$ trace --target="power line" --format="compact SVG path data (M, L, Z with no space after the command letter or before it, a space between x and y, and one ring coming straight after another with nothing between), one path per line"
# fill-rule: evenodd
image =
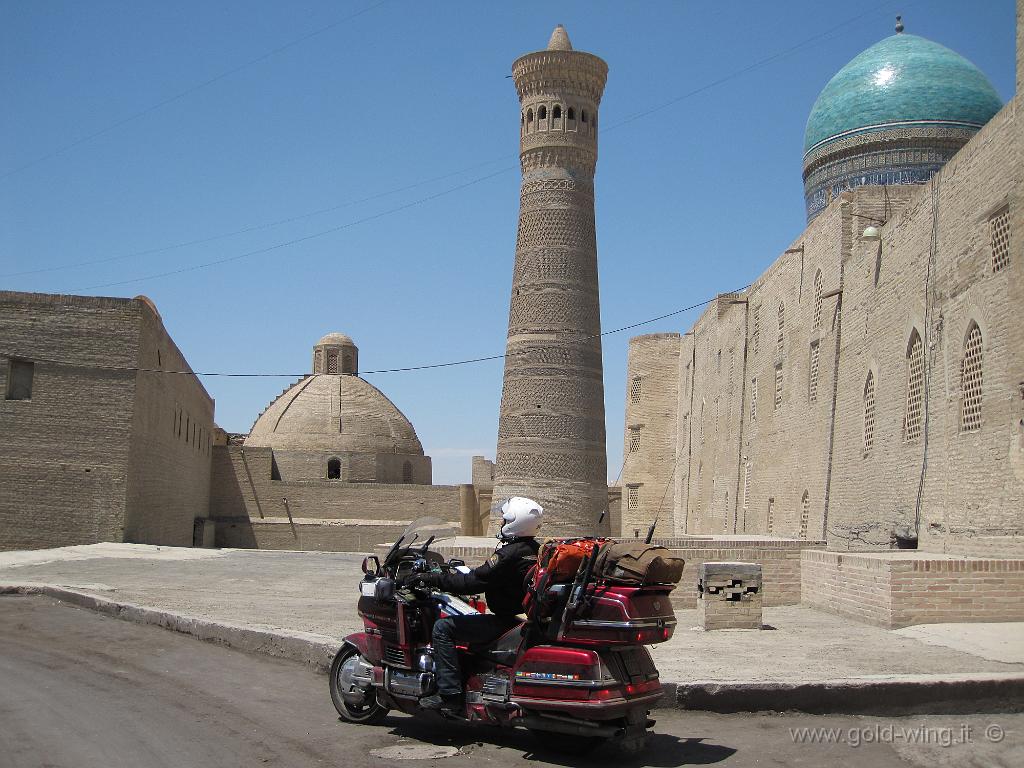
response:
M466 173L507 158L475 164L452 172L381 192L362 198L277 220L253 225L233 231L154 248L97 259L17 272L0 273L0 277L13 277L59 271L86 266L90 266L160 253L187 247L213 242L231 237L298 221L372 201Z
M238 72L272 57L299 44L333 29L346 22L363 15L385 4L388 0L379 1L358 11L308 33L304 34L269 51L160 101L150 106L112 123L77 140L57 148L22 165L0 174L0 181L9 177L68 151L160 109L189 95L212 85Z
M309 375L305 373L235 373L212 371L169 370L127 366L107 366L95 364L78 364L57 360L38 358L33 358L33 362L46 363L65 367L138 373L152 373L233 378L299 378ZM480 357L429 364L363 371L360 376L391 373L419 371L467 365L504 359L512 355L533 353L537 347L527 350L516 351ZM719 298L716 296L659 316L596 334L588 334L588 338L601 338L654 322L705 306ZM3 352L0 356L11 358L20 356L9 352ZM748 289L750 284L729 293L735 293Z
M384 197L457 175L510 158L507 154L494 159L473 165L457 171L388 190L371 196L269 222L260 223L225 233L120 255L56 266L8 273L0 273L0 277L14 277L96 265L208 243L301 220ZM832 34L838 30L876 12L890 3L886 2L846 20L783 51L771 55L725 76L649 109L633 114L603 129L605 134L655 112L668 108L773 62ZM320 29L219 76L146 111L154 109L272 55L381 5L388 0L382 0L358 13ZM125 281L108 283L75 290L108 287L162 277L228 262L265 251L258 250L249 253L192 267ZM344 228L399 211L411 206L400 207L342 226ZM304 241L300 239L268 247L271 250ZM316 237L338 230L334 228L308 237Z
M83 291L130 284L184 273L236 261L315 239L371 221L400 211L414 207L477 184L515 169L512 167L508 167L431 195L350 222L269 246L244 252L240 254L150 275L71 289L71 291Z

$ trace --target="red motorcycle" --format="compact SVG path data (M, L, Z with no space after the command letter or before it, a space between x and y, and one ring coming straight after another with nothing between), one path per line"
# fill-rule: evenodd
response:
M648 719L649 710L662 695L658 672L645 646L670 639L676 623L668 595L675 585L621 586L604 583L595 575L595 563L606 540L583 540L589 552L570 581L560 581L556 573L538 573L526 619L487 646L458 647L466 694L464 712L442 715L490 725L528 728L550 747L578 751L611 739L629 753L642 749L653 720ZM447 524L430 518L414 522L392 546L382 564L374 555L364 559L358 610L366 629L346 637L329 671L332 702L343 720L354 723L377 723L393 709L412 715L428 713L419 707L419 699L437 692L430 634L435 621L445 616L479 613L483 606L478 599L464 600L446 593L415 586L415 574L434 569L466 568L462 560L447 561L428 547Z

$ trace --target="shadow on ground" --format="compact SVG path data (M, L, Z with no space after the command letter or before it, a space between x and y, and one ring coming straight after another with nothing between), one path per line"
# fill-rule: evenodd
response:
M674 768L687 765L708 765L724 761L738 751L732 747L707 742L701 737L682 738L653 731L643 752L637 755L627 755L616 749L605 748L584 754L564 754L542 747L531 733L521 728L508 729L443 720L439 717L408 717L391 715L381 725L392 735L436 746L456 747L465 756L481 749L505 749L521 753L524 760L570 768L581 768L593 766L628 766L632 768Z

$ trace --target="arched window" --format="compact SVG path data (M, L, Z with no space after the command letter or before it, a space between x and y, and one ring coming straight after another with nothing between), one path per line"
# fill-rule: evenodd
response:
M406 461L403 463L402 476L403 483L413 483L413 467L411 461Z
M567 110L567 120L571 121L575 120L575 113L573 108L569 107Z
M582 123L587 123L588 117L587 119L587 114L586 110L581 110L581 118L580 118Z
M823 297L823 280L820 268L816 273L814 279L814 294L813 317L813 328L819 328L821 324Z
M532 109L528 109L526 119L527 124L531 124L533 122L534 118L534 114Z
M907 392L906 411L904 423L904 435L907 442L914 441L920 437L922 429L923 391L923 375L924 361L922 340L916 329L912 332L907 351Z
M801 500L800 538L806 539L809 523L809 493L807 489L803 493Z
M538 114L538 120L545 120L547 117L547 111L546 106L543 105L539 107Z
M961 369L961 390L962 396L961 419L961 430L965 432L980 430L983 387L983 343L982 334L977 324L972 323L965 340L964 353Z
M784 343L785 311L785 307L783 302L780 302L778 310L778 324L777 347L777 355L781 357L783 353Z
M337 458L330 458L327 464L327 479L341 479L341 461Z
M560 105L555 105L553 108L553 112L552 117L555 119L560 119L562 116L562 111Z
M875 382L873 372L869 371L865 382L863 394L864 419L863 432L864 448L865 454L870 451L873 444L874 435L875 413Z

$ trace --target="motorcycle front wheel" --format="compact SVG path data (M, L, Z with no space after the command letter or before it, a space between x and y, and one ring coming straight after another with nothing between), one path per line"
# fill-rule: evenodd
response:
M339 651L333 661L329 676L330 693L333 705L343 720L353 723L364 724L374 724L380 722L389 713L389 709L377 703L375 688L366 682L372 666L366 662L355 647L346 644Z

